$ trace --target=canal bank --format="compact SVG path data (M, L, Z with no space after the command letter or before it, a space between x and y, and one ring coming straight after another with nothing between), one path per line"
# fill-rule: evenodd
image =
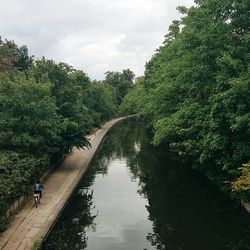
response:
M31 249L35 243L40 242L45 236L53 224L67 202L82 176L83 176L89 165L94 155L105 135L110 129L114 125L130 117L124 117L115 119L105 124L98 130L88 137L92 147L89 149L75 149L65 160L60 167L53 172L51 174L46 181L44 193L41 203L38 208L34 207L33 199L30 199L23 209L17 214L5 232L0 235L0 250Z

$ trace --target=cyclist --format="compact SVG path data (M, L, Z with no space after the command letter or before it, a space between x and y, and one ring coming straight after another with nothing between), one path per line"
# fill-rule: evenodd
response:
M44 188L40 181L41 180L37 180L35 185L34 186L34 194L39 194L40 196L40 200L42 196L42 192Z

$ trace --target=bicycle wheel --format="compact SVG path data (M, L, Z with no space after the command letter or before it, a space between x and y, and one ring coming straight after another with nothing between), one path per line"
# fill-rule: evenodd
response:
M35 200L34 198L35 204L36 209L37 208L39 203L39 199L38 196L35 196Z

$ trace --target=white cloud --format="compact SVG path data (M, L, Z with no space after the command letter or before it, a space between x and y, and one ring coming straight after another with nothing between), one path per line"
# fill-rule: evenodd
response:
M38 57L44 56L49 59L66 62L79 69L83 69L87 73L93 78L102 79L106 71L119 70L129 68L139 75L143 74L145 64L150 58L154 52L154 50L160 46L172 20L180 17L175 8L179 5L189 6L193 4L193 0L70 0L21 0L10 0L8 1L0 0L0 35L4 38L15 40L20 45L25 44L28 46L30 53Z

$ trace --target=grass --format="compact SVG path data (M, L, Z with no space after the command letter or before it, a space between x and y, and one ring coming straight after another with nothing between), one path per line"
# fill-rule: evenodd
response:
M40 250L41 248L41 243L37 241L33 244L32 250Z

